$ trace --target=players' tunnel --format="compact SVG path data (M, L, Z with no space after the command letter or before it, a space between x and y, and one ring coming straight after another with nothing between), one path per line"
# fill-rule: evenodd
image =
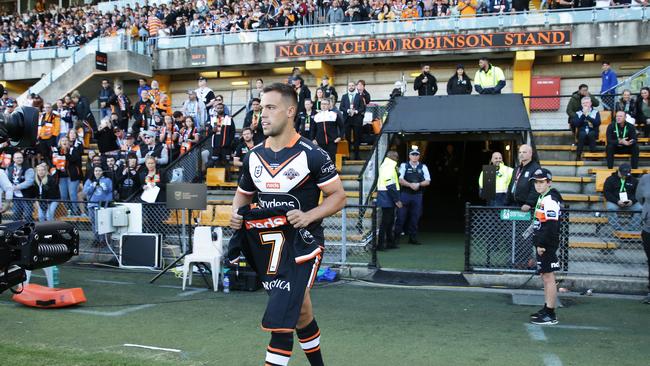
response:
M426 164L431 178L431 185L423 190L423 213L418 226L418 240L423 244L421 252L440 241L463 242L465 203L485 204L479 195L478 178L483 166L489 163L492 152L502 152L505 165L512 166L516 164L518 146L523 143L532 143L530 124L522 96L518 94L499 95L471 95L416 97L402 97L397 99L387 118L384 132L389 134L389 148L398 152L400 156L400 163L408 161L410 151L415 145L421 153L419 162ZM389 256L399 256L399 252L409 248L408 238L402 236L402 248ZM403 264L406 268L417 268L417 264L410 266L407 259ZM457 260L462 260L462 250L453 256L458 256ZM434 249L429 255L438 256Z

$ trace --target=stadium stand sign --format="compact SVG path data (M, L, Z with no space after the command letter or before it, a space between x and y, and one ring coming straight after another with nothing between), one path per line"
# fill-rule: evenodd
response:
M504 209L500 211L500 219L506 221L529 221L531 220L531 216L530 212L525 212L518 210Z
M205 66L207 63L207 52L206 48L196 47L198 48L191 48L190 50L191 66Z
M97 70L103 71L107 71L108 69L108 58L107 53L98 51L96 51L95 54L95 66Z
M472 49L497 48L559 47L571 45L572 30L547 30L545 31L515 32L503 32L472 34L454 34L433 36L399 37L375 39L344 40L320 42L303 42L280 45L276 45L276 59L286 58L354 55L373 53L392 53Z

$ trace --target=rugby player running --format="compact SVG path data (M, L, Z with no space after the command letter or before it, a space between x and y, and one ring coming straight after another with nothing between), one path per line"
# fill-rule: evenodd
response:
M313 157L321 154L320 163L314 164L315 159L311 159L309 170L310 180L296 189L304 190L307 184L313 184L325 195L322 203L318 204L318 194L300 195L299 192L292 195L299 201L297 206L306 210L296 209L288 211L286 215L289 222L295 228L308 228L316 236L322 236L321 220L341 210L346 202L346 196L340 178L336 173L332 175L333 163L324 151L305 138L301 138L294 128L298 108L297 95L293 88L284 84L277 83L264 88L261 100L262 111L261 122L266 141L252 149L246 158L246 163L251 154L262 152L267 157L287 156L283 153L283 149L309 150ZM303 301L295 331L302 347L311 365L324 365L320 348L320 331L314 318L309 290L307 288ZM273 331L266 355L266 365L287 365L293 345L293 333ZM254 192L250 191L253 186L249 184L245 186L241 179L233 201L233 213L229 224L232 229L239 230L243 223L243 217L236 213L238 209L253 202ZM263 184L254 186L258 196L266 194L273 198L273 192L266 193ZM323 176L322 172L330 172L327 181L318 181L317 177ZM245 164L243 174L250 178L250 166ZM270 161L269 163L281 167L286 162L280 161Z

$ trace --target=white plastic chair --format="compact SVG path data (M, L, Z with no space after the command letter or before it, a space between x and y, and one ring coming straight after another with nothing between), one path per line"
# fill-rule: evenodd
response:
M209 263L212 274L213 287L215 292L218 290L219 279L221 271L221 263L222 253L223 235L222 228L218 227L213 230L217 233L217 241L212 241L212 228L207 226L199 226L194 229L193 240L193 252L184 258L183 273L183 280L182 289L185 290L185 285L189 275L189 279L188 284L191 285L192 281L192 263Z

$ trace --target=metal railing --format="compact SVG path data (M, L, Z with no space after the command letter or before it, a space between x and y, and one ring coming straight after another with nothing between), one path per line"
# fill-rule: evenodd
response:
M379 168L387 151L389 144L389 135L384 133L384 127L388 122L388 115L390 108L388 104L381 106L376 106L373 112L373 119L378 118L383 121L382 128L373 146L372 152L370 156L363 166L358 176L359 186L359 204L364 205L371 202L372 193L375 189Z
M346 205L341 211L330 217L324 219L322 224L325 237L325 251L322 263L334 265L366 266L370 261L376 238L377 227L375 206ZM95 212L88 202L54 200L21 199L13 201L11 210L3 215L4 222L17 220L38 221L38 207L41 206L46 209L50 204L54 204L55 220L70 222L80 233L80 260L108 260L113 256L119 257L119 238L108 235L97 235L95 220L90 218ZM188 226L189 211L168 209L164 203L141 204L142 212L142 232L162 234L163 242L163 256L172 260L185 250L191 230ZM191 225L220 226L223 230L224 244L227 248L228 242L234 231L228 226L231 209L230 205L212 205L209 201L206 210L192 210ZM66 210L73 207L82 211L83 216L67 216ZM98 243L107 238L110 248L105 244ZM225 208L219 211L218 206Z
M633 93L639 93L641 88L645 87L650 86L650 66L647 66L628 77L615 86L611 88L604 91L603 93L608 93L612 92L615 94L622 94L625 89L629 90Z
M547 27L551 25L569 25L587 23L635 21L647 21L650 16L650 10L646 7L624 7L617 7L558 10L550 10L542 12L526 12L491 14L479 14L474 17L462 17L455 15L448 17L437 17L402 20L325 24L317 24L325 18L325 12L319 12L315 18L307 21L305 25L298 25L288 28L259 29L234 33L228 32L167 37L160 37L155 40L155 48L160 49L167 49L247 43L251 43L339 37L351 37L376 36L411 33L416 34L447 31L457 32L471 30L512 28L526 26ZM30 49L0 52L0 62L24 61L71 56L70 52L74 53L77 48L53 48ZM101 49L108 49L111 38L95 38L86 45L101 43ZM147 47L143 43L143 49Z
M560 233L557 254L560 261L560 272L573 274L636 277L647 277L648 268L641 240L641 211L608 211L565 209L560 216ZM531 224L530 213L524 213L517 208L473 206L466 205L466 232L465 271L518 273L522 272L534 272L536 268L532 236L525 239L522 235Z

